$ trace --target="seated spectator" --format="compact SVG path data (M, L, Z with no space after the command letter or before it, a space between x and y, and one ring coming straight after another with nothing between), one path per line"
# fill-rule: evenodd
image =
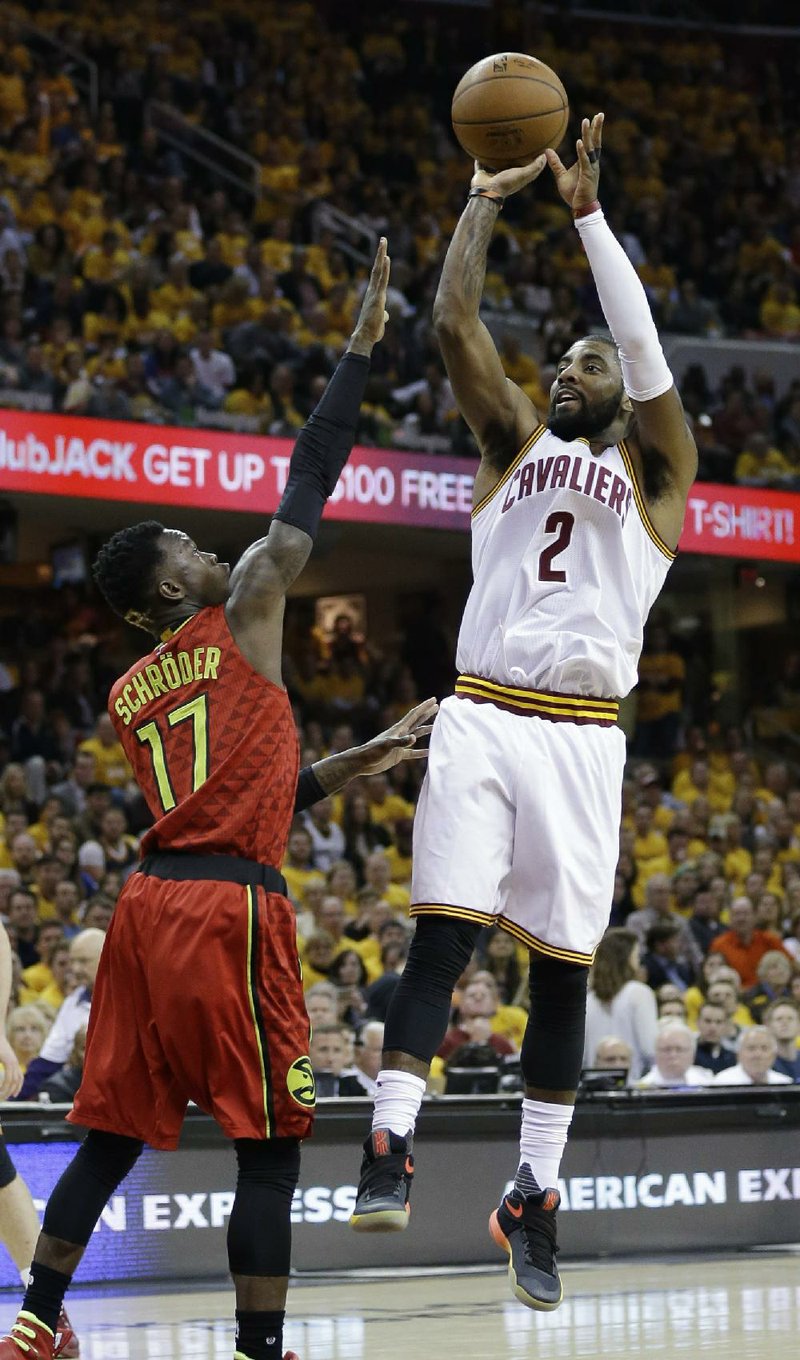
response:
M123 880L128 877L139 861L138 843L135 838L129 835L127 829L127 817L120 807L111 807L103 815L101 822L100 843L104 856L106 870L117 870L121 875Z
M614 1034L630 1047L632 1055L630 1070L631 1081L638 1080L652 1060L657 1030L657 1006L654 994L642 979L640 965L640 947L637 935L626 928L613 928L606 931L597 948L589 979L583 1066L591 1068L596 1065L597 1046L604 1037Z
M69 879L64 879L56 886L54 899L55 919L61 927L62 933L67 940L71 940L78 931L78 911L80 900L77 884Z
M706 1085L711 1078L708 1072L695 1064L696 1037L686 1024L678 1020L668 1018L659 1024L655 1045L654 1063L652 1068L637 1084L642 1088L653 1087L679 1089Z
M23 970L23 984L38 995L54 981L49 965L50 954L57 945L65 943L63 933L59 924L54 921L48 921L39 926L36 941L36 946L39 957L39 961Z
M604 1036L597 1044L595 1049L593 1067L598 1069L609 1070L623 1070L625 1074L625 1080L627 1084L634 1055L631 1046L623 1040L613 1036Z
M450 1026L438 1050L438 1056L445 1062L456 1049L466 1043L487 1042L500 1057L512 1055L520 1050L509 1039L494 1031L493 1023L496 1019L498 1009L497 998L485 980L475 978L464 989L458 1009L458 1020Z
M44 1082L40 1090L40 1096L46 1095L51 1103L72 1103L82 1080L86 1041L87 1027L83 1026L77 1030L67 1061L61 1069Z
M78 750L89 754L94 758L94 782L102 784L111 789L125 787L132 778L132 773L110 717L107 713L102 713L96 723L93 736L83 741Z
M8 907L8 927L14 948L20 960L23 970L41 962L37 946L38 934L36 900L33 893L26 888L20 887L11 892Z
M350 1062L353 1038L351 1029L339 1024L321 1027L313 1032L310 1042L309 1051L316 1089L317 1098L364 1095L363 1085L348 1069Z
M312 843L312 860L315 868L327 874L334 864L342 860L345 852L345 838L341 827L332 819L333 807L333 799L329 797L320 800L303 814L303 824L311 837Z
M51 1027L50 1022L41 1008L36 1004L27 1004L14 1007L9 1014L6 1026L6 1035L24 1074L40 1052Z
M410 889L412 869L413 831L413 817L398 817L394 823L394 843L388 846L385 852L390 868L391 881L406 889Z
M671 882L668 874L658 873L648 879L645 888L645 906L626 917L625 929L634 932L642 947L645 947L647 931L653 926L670 923L675 925L681 930L677 959L695 974L702 964L702 953L686 921L671 909Z
M715 1085L755 1085L790 1084L793 1078L772 1068L778 1054L778 1042L771 1030L763 1026L752 1026L742 1032L738 1040L736 1050L738 1060L735 1065L718 1073L714 1080Z
M727 966L721 955L716 953L709 953L703 960L698 984L689 987L683 996L687 1006L687 1016L690 1027L695 1027L700 1007L706 999L708 988L714 978L720 971L724 972Z
M18 1099L25 1100L35 1098L44 1081L61 1069L69 1058L78 1028L88 1025L92 992L105 936L102 931L88 928L75 937L70 946L70 965L76 989L67 996L39 1053L25 1075L25 1080Z
M687 1023L687 1008L681 992L674 984L669 983L661 986L656 992L659 1020L667 1018L676 1018Z
M364 871L365 885L380 895L381 899L386 901L394 911L406 912L410 903L410 895L409 890L391 882L391 871L388 859L382 850L375 849L364 861Z
M367 1001L367 1014L369 1018L385 1022L391 1000L400 978L408 957L408 942L399 943L395 942L385 945L381 952L381 976L368 987L366 995Z
M382 1060L384 1033L384 1024L378 1021L368 1021L357 1033L355 1044L355 1054L352 1074L362 1086L365 1094L373 1098L377 1090L377 1077L382 1065Z
M414 806L392 790L388 777L384 772L368 776L365 782L371 820L376 824L392 830L395 822L399 819L414 819Z
M341 858L331 865L327 875L327 891L338 896L344 905L345 911L348 916L357 916L358 881L355 869L348 859Z
M317 983L327 979L329 970L337 951L336 942L331 934L325 930L317 930L306 940L302 958L303 968L303 984L306 991Z
M105 873L105 857L102 845L97 840L89 840L80 845L78 852L79 881L83 896L90 896L97 892L101 881Z
M748 1009L741 1000L741 991L737 978L719 972L707 989L707 1000L722 1007L726 1015L726 1023L721 1042L734 1050L740 1033L753 1024L752 1017Z
M305 1004L311 1026L315 1030L324 1026L335 1025L339 1022L338 1007L338 988L326 981L314 983L305 993Z
M742 1000L747 1006L756 1025L762 1025L765 1010L774 1000L789 996L789 983L794 970L792 963L783 952L770 951L762 956L757 968L757 982L755 986L746 990L743 994Z
M719 896L707 888L701 888L695 893L692 904L692 913L688 921L689 928L704 956L708 953L711 943L726 930L719 920L721 905Z
M368 979L367 969L362 958L354 948L342 950L336 954L328 971L328 980L337 987L339 995L339 1020L355 1029L362 1020L367 1008L365 996Z
M764 1023L776 1040L777 1054L773 1064L774 1070L788 1076L793 1083L800 1084L800 1048L797 1043L800 1038L800 1007L789 998L778 998L769 1005L764 1014Z
M388 847L391 843L391 836L386 828L374 822L371 816L369 799L363 790L357 786L347 792L344 802L342 824L346 845L346 858L354 867L357 874L363 876L365 863L369 856L375 849Z
M503 1005L515 1005L523 978L518 958L516 942L508 932L502 929L496 928L488 932L484 941L479 941L479 949L482 956L483 967L493 978Z
M313 864L313 842L310 832L304 824L298 821L293 826L288 839L286 855L281 870L286 881L289 896L296 905L302 901L303 890L310 881L325 882L324 876Z
M732 903L729 914L729 929L712 942L710 951L720 953L728 965L738 973L743 987L747 989L755 986L758 980L757 969L760 959L768 952L777 950L789 957L779 936L767 931L758 930L755 923L755 910L749 897L739 897Z
M665 983L670 983L684 993L693 980L691 970L679 960L682 938L682 927L676 922L669 921L652 926L646 933L646 951L643 960L647 984L656 991Z
M706 1002L701 1006L697 1021L698 1039L694 1060L696 1065L706 1069L713 1075L735 1065L737 1059L731 1049L724 1046L722 1040L727 1024L726 1012L721 1006Z

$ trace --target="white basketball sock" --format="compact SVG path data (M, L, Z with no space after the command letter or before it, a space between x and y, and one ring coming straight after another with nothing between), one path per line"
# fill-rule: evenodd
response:
M520 1166L526 1163L530 1166L540 1188L556 1187L560 1165L574 1111L574 1105L554 1104L524 1098L522 1102L522 1121L520 1139Z
M393 1069L380 1069L377 1079L377 1092L375 1098L372 1129L387 1129L401 1136L413 1131L426 1088L425 1080L410 1073Z

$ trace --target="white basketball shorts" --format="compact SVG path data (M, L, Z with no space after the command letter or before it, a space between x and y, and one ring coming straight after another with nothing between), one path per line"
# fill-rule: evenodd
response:
M580 700L538 695L553 718L537 716L533 701L522 713L498 707L503 694L525 694L461 677L455 696L443 701L432 735L428 767L415 818L411 915L430 912L502 926L523 943L549 957L589 965L609 920L618 853L622 779L627 745L622 730L608 722L602 726L591 715L569 719L570 705L596 706L606 701L606 712L617 709L614 701ZM457 697L473 683L475 698ZM498 701L485 697L495 689Z

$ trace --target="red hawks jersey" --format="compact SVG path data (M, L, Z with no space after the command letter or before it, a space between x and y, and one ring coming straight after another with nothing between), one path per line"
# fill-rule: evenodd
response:
M190 850L205 854L227 854L279 867L283 859L296 795L299 757L297 736L288 694L256 672L238 649L226 620L224 606L214 606L191 617L114 684L109 700L109 711L137 781L157 822L143 837L143 853L164 849Z

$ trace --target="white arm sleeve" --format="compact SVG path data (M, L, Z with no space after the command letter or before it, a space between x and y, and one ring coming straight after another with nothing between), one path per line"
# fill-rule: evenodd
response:
M587 255L604 315L619 352L625 390L634 401L645 402L660 396L672 387L673 379L662 349L643 286L633 266L605 220L602 210L577 219L575 224Z

